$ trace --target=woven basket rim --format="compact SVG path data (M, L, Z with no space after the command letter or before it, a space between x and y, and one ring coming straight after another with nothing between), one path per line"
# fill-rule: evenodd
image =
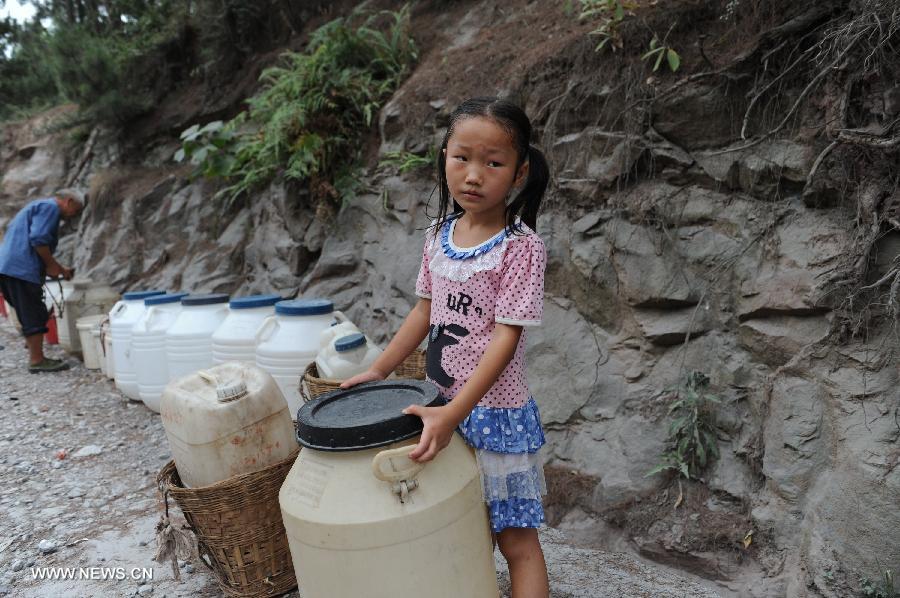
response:
M305 369L303 377L317 382L321 384L330 384L339 385L344 381L342 380L325 378L318 376L317 366L313 360Z
M157 483L161 490L170 490L173 494L186 493L201 495L207 493L217 493L243 487L259 478L267 477L271 471L293 463L296 459L300 450L299 445L288 457L257 471L236 475L207 486L190 487L184 486L177 471L177 467L173 459L164 465L157 476ZM178 484L174 483L177 478Z

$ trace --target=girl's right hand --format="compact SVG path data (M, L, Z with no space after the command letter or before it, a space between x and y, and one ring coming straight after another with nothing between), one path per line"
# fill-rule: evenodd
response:
M373 381L382 380L386 378L386 375L379 371L374 369L370 369L345 381L340 386L341 389L346 389L361 383Z

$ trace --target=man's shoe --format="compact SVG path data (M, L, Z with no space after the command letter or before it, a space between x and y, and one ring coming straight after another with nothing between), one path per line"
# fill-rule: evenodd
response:
M60 360L48 358L45 357L42 361L36 364L29 365L29 373L35 373L54 372L66 370L70 368L69 364Z

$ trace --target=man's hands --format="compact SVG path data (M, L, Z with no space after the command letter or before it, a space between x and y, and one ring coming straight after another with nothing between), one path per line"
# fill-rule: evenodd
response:
M66 280L71 280L74 274L74 270L63 266L54 260L52 262L46 265L46 274L52 278L58 278L62 277Z
M412 405L403 410L404 414L420 417L424 425L420 440L414 450L410 452L408 456L411 460L421 463L427 462L435 458L439 452L449 444L453 433L459 423L450 408L446 406L438 407L426 407L419 405Z

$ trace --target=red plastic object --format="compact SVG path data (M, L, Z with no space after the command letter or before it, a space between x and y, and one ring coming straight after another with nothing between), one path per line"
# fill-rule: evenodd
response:
M0 316L5 317L3 318L8 318L8 312L6 308L5 300L3 296L2 292L0 292Z
M45 337L45 341L49 344L54 344L54 345L59 343L58 335L57 320L55 315L55 311L51 309L49 318L47 324L48 331Z

